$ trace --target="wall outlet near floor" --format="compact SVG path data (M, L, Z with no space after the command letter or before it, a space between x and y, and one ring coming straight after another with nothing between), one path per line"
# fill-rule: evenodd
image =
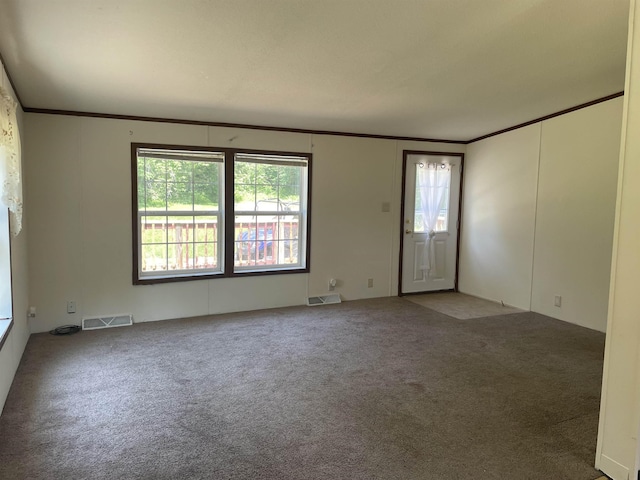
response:
M562 299L563 298L559 295L555 295L554 300L554 305L557 307L561 307Z
M369 278L367 281L367 286L368 288L372 288L373 286L373 278Z
M67 304L67 313L70 314L76 313L76 302L74 301L68 301Z

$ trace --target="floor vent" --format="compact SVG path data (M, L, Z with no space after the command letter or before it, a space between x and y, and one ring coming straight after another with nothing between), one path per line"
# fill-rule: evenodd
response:
M120 315L115 315L96 317L84 317L82 320L82 330L90 330L108 328L126 326L131 326L133 323L131 314L122 314Z
M307 302L307 306L314 306L328 304L336 304L341 303L341 299L339 294L328 294L330 295L318 296L308 297Z

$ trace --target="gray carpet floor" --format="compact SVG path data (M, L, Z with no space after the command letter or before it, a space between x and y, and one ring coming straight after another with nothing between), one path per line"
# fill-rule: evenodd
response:
M399 298L383 298L310 308L300 307L142 324L63 337L40 334L31 336L0 420L0 479L10 479L470 479L591 480L600 475L593 467L605 335L533 313L520 313L463 321L447 316Z

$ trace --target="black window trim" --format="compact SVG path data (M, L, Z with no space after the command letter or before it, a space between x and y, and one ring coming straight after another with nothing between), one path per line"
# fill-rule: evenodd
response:
M280 151L237 148L131 142L131 195L132 215L132 263L133 269L132 276L134 285L143 285L227 278L234 278L306 273L310 273L312 174L312 152L302 152ZM224 208L222 212L224 224L224 271L219 273L195 273L191 275L148 277L141 277L138 270L139 254L138 201L137 154L139 149L155 149L210 152L222 152L225 158L224 163ZM289 268L285 267L277 267L271 270L246 270L234 271L234 241L235 223L234 190L230 187L234 185L234 161L236 153L254 155L275 155L301 157L305 157L307 161L306 214L305 249L305 262L304 267Z

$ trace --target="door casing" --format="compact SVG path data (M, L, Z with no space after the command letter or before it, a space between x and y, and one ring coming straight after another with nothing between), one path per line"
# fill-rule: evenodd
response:
M403 293L402 288L403 260L404 248L405 210L406 176L407 160L409 155L431 155L454 156L460 158L460 194L458 218L456 246L456 258L454 288L453 290L445 290L443 291L458 291L459 271L460 240L461 236L463 209L464 162L465 153L412 150L403 150L402 179L402 185L400 202L401 210L399 229L400 240L399 263L398 286L398 296L412 295L439 292L434 291Z

